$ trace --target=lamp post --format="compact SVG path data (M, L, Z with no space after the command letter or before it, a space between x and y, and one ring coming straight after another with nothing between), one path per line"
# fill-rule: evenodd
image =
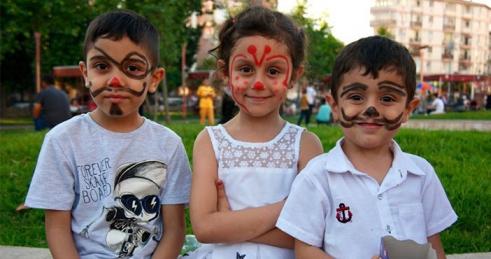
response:
M424 81L424 54L422 50L431 47L428 45L421 45L416 48L416 49L419 53L420 59L420 82L423 83Z
M181 96L182 100L182 117L185 118L186 118L187 114L187 96L188 96L190 92L189 87L183 85L178 88L178 95Z

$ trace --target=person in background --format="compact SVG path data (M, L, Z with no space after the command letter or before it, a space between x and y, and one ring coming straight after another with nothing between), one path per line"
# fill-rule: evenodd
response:
M310 120L314 110L317 93L314 87L315 86L313 86L309 84L306 88L306 94L308 105L308 111L306 115L306 125L308 126L310 122Z
M300 126L303 120L305 119L305 125L308 126L309 110L310 110L308 102L307 94L307 90L305 89L306 88L302 89L302 92L299 103L300 111L300 115L296 124Z
M35 130L39 131L47 128L50 129L62 122L71 118L70 104L68 96L63 90L59 89L54 86L54 78L50 75L44 75L41 84L42 89L36 97L32 113L34 121Z
M321 102L321 106L320 104L319 110L316 116L316 121L318 125L323 124L329 125L331 122L331 109L329 105L327 104L326 99L322 99Z
M214 99L216 95L215 90L210 84L209 79L204 79L202 83L198 88L196 93L199 98L199 106L200 124L204 125L207 118L209 125L215 125L214 112Z
M435 92L433 99L433 100L428 110L430 115L437 114L441 114L445 113L445 106L444 102L440 96L436 93Z

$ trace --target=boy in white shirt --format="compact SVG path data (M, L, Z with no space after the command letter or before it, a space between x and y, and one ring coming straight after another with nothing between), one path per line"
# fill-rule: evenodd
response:
M422 244L429 242L437 252L439 259L446 257L438 234L455 222L457 217L432 166L423 158L403 152L393 139L401 124L407 121L412 111L420 101L414 97L416 83L415 63L407 49L398 43L384 37L374 36L361 39L348 45L336 58L331 84L331 95L327 98L333 110L333 117L342 127L344 135L332 150L311 160L295 180L290 194L278 220L277 227L294 237L297 258L369 258L379 254L382 236L390 235L400 240L410 239Z

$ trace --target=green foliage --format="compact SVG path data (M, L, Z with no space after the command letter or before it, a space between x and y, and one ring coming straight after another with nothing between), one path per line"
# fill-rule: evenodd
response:
M387 27L382 26L380 27L376 30L377 34L377 35L385 37L392 39L394 39L394 36Z
M324 22L314 20L310 18L306 17L306 9L305 4L299 3L296 7L292 15L293 19L301 26L304 28L308 40L305 71L305 76L311 81L322 81L327 75L331 73L335 58L337 54L344 47L343 43L336 39L330 31L328 24Z
M456 224L441 234L446 252L451 254L458 253L485 252L491 251L491 224L489 220L491 196L491 183L489 161L491 161L491 134L482 132L473 132L429 131L409 129L402 129L396 138L403 150L424 157L433 165L459 218ZM0 230L0 245L8 245L46 247L42 211L33 209L19 213L14 212L15 207L24 200L43 138L46 132L18 131L0 131L0 179ZM181 136L191 162L193 144L197 134L204 128L194 121L167 125ZM332 148L337 140L342 136L341 130L335 126L321 126L308 128L319 136L326 151ZM187 233L192 233L187 212Z
M1 40L0 59L2 72L1 85L9 91L14 91L34 90L34 57L35 53L34 32L40 32L42 36L41 40L42 48L42 73L50 73L53 66L64 65L76 65L83 58L82 47L85 31L89 22L99 14L118 8L130 9L148 18L158 29L161 34L161 65L168 67L180 67L181 45L190 40L197 41L196 37L189 37L194 33L185 27L185 19L190 15L192 11L200 9L200 1L160 0L133 1L117 0L94 0L90 1L62 0L45 1L39 0L6 0L0 2L0 16L2 20L0 24L0 36ZM169 73L175 73L168 76L170 86L176 86L180 84L180 70L173 70L167 69Z

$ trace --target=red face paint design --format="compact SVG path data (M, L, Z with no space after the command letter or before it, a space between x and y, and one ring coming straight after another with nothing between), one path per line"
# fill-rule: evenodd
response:
M287 57L283 55L276 55L271 57L270 57L266 59L268 61L276 58L283 59L287 65L287 68L286 75L282 83L286 89L288 86L288 80L290 77L290 63L288 61Z
M279 59L284 61L286 65L286 73L284 79L279 78L277 79L282 80L283 88L286 89L288 88L288 80L290 76L291 72L290 63L286 55L276 55L268 57L268 54L271 53L272 49L269 45L265 45L262 54L259 58L258 50L255 45L249 45L247 48L247 53L249 53L253 59L254 63L257 67L261 67L264 61L268 61L274 59ZM242 107L246 111L248 111L247 107L237 98L237 95L244 93L247 89L251 82L247 80L242 81L240 75L233 76L233 69L229 69L230 73L230 78L234 79L229 81L229 87L231 90L233 100L234 99L238 106ZM273 88L272 89L274 95L278 97L280 101L283 97L279 88L278 87L278 80L274 80L272 83ZM265 85L262 81L257 80L252 86L252 89L260 91L267 89ZM247 60L247 57L243 54L237 54L232 58L232 62L230 64L231 68L235 67L236 60L240 58ZM257 69L262 69L260 68L254 68Z
M265 89L265 88L264 84L259 81L258 81L254 83L253 88L255 90L261 91Z
M250 45L247 50L253 57L254 61L257 66L260 66L262 63L266 55L270 52L271 52L271 48L269 45L265 45L264 50L262 56L260 60L257 59L256 52L257 54L257 49L254 45Z
M114 77L113 76L109 82L109 86L114 87L121 87L121 82L119 78L115 76Z

